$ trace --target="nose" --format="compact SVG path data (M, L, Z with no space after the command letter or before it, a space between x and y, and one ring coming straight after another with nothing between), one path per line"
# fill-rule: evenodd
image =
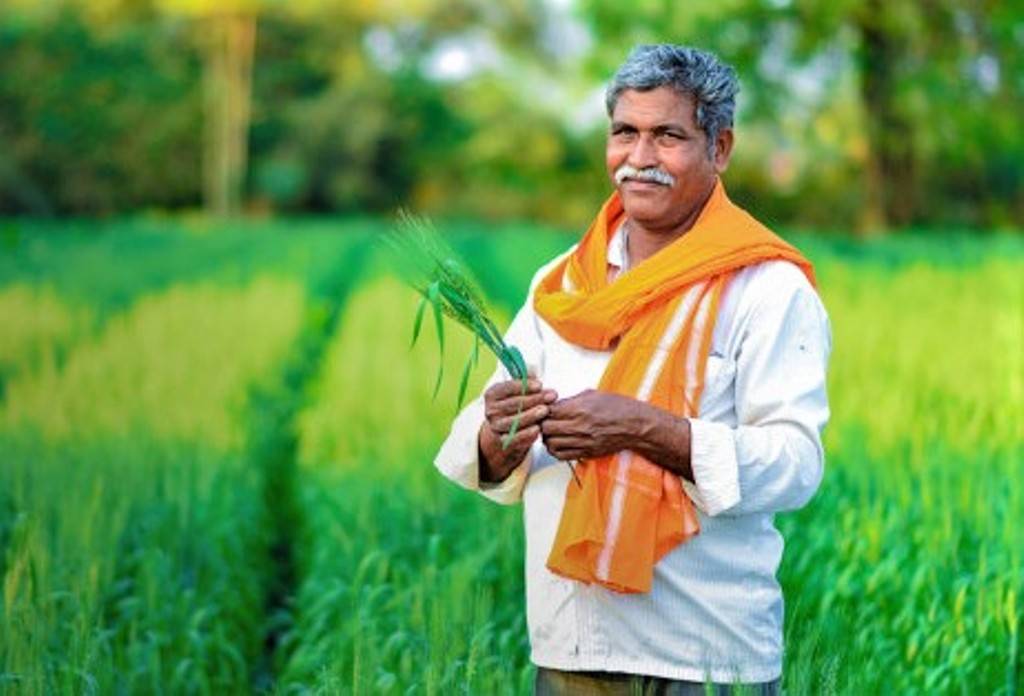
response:
M656 150L652 135L645 133L641 133L635 140L629 153L627 161L630 165L638 169L657 166Z

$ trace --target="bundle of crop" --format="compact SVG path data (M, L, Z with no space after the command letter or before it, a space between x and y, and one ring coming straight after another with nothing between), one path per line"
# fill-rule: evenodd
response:
M472 332L475 338L473 348L467 359L460 382L457 407L462 406L471 369L477 364L481 341L497 357L512 378L521 381L525 391L527 384L527 369L521 352L514 346L506 344L501 333L487 312L480 287L468 269L427 219L402 211L399 216L398 226L384 238L400 278L422 296L414 319L412 345L418 340L428 305L432 307L440 353L443 357L445 345L442 315L448 316ZM434 394L438 393L443 375L443 363L439 362Z
M477 364L481 342L494 353L512 378L521 382L524 395L527 389L528 371L522 354L516 346L507 344L493 321L488 316L480 287L466 266L427 219L402 211L394 231L385 236L395 266L403 280L422 296L414 319L412 344L417 342L428 305L432 307L441 357L444 351L443 315L447 315L472 332L475 338L473 348L467 359L459 384L457 409L463 403L471 369ZM501 440L506 448L518 430L521 405L509 431ZM433 395L439 390L443 374L443 364L440 360ZM574 474L573 465L567 462Z

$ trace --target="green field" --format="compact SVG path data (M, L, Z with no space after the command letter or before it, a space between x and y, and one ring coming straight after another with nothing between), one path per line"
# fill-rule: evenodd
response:
M158 219L108 223L0 223L0 694L163 693L528 693L532 681L523 611L521 511L494 505L443 480L430 463L454 411L458 376L469 338L448 326L447 380L437 401L430 400L438 352L429 340L409 349L415 297L381 270L373 236L386 226L373 220L302 220L218 226ZM1024 693L1021 638L1024 616L1024 244L1021 237L912 234L864 243L840 237L792 236L816 264L834 335L825 480L807 508L776 520L788 541L781 574L787 602L786 694ZM529 226L478 227L454 222L452 242L477 272L503 323L521 302L533 268L569 244L572 238ZM494 360L479 367L471 390L488 377Z

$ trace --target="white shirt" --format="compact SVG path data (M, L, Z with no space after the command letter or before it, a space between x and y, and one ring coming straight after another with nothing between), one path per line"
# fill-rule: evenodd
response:
M781 676L783 645L783 598L776 576L784 542L773 523L774 513L803 507L817 489L823 473L822 430L829 416L825 375L831 340L827 314L815 291L795 264L773 260L740 270L724 291L707 364L698 418L691 418L693 483L683 482L699 513L700 533L665 556L656 566L651 593L627 595L563 578L548 572L545 564L557 530L571 473L566 464L551 457L539 439L521 464L502 484L481 486L478 477L478 432L485 419L482 395L459 413L434 463L444 476L503 504L524 502L526 595L532 661L540 666L566 670L605 670L693 681L764 682ZM532 309L535 285L561 258L557 258L536 272L526 301L509 328L505 341L518 347L544 384L564 398L597 386L612 352L591 350L567 342ZM610 267L628 268L623 234L615 234L607 250ZM489 384L510 378L500 364Z

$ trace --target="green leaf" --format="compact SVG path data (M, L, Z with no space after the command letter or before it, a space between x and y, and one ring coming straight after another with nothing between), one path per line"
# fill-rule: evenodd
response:
M463 369L459 385L456 409L456 413L460 409L464 401L465 395L468 385L469 378L471 370L474 364L474 355L471 353L468 358Z
M426 296L422 297L417 309L414 324L411 346L415 345L419 335L428 300Z
M442 300L440 296L440 286L438 281L435 281L427 287L427 296L433 305L435 324L440 351L442 358L444 353L444 332L442 308Z
M521 352L516 346L506 346L504 351L514 368L509 370L514 379L520 379L522 386L522 393L525 394L528 388L528 370ZM502 440L503 448L507 448L518 431L519 423L522 412L522 401L521 399L519 407L511 425L509 432Z
M439 362L438 371L435 384L432 395L432 400L436 400L438 394L441 386L443 374L443 362Z
M507 351L516 368L516 372L512 372L513 377L522 381L524 392L527 386L528 370L523 357L518 348L514 346L508 346Z
M444 352L444 333L439 281L435 281L426 288L426 295L430 302L432 304L439 347L439 358L437 375L432 395L432 400L436 398L441 386L443 374Z
M498 357L502 364L513 379L517 379L519 376L517 373L518 368L513 358L512 357L508 346L504 346L498 356Z
M468 380L471 369L477 365L479 361L480 341L479 336L475 336L472 350L466 362L460 382L456 411L460 409L464 401L465 393L468 386Z
M506 450L518 431L522 410L523 401L521 400L518 408L508 433L501 438L502 448Z

